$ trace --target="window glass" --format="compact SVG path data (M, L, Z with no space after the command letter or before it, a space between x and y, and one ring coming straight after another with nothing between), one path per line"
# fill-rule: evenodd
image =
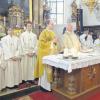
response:
M57 24L63 24L64 20L64 0L47 0L47 3L51 10L50 11L50 18L52 18L55 22Z

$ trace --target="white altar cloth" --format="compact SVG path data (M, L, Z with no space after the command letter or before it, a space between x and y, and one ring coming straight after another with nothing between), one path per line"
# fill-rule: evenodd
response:
M56 68L60 68L65 70L69 72L68 73L72 72L73 69L75 69L87 67L92 65L99 64L100 62L100 52L91 52L89 53L79 53L78 58L79 59L65 59L63 58L63 54L51 55L43 57L43 64L45 64L56 67Z

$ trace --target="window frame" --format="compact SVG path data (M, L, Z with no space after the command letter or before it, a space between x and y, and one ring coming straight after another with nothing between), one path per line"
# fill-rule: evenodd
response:
M47 0L47 3L50 8L52 8L51 4L52 6L53 2L56 6L55 8L55 12L50 11L52 12L50 12L50 18L54 19L51 17L53 15L55 15L56 17L54 20L56 24L64 24L64 0ZM56 7L58 7L58 3L61 4L62 2L63 6L63 12L61 13L58 12L58 8ZM62 15L62 23L58 23L60 22L58 20L60 19L57 17L58 15Z

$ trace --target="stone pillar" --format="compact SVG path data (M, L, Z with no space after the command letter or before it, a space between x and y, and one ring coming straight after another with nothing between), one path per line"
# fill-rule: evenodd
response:
M33 5L34 13L33 17L34 15L34 20L35 24L38 24L38 13L39 9L38 4L39 0L34 0Z
M33 0L33 15L35 23L36 24L40 25L41 24L43 23L43 1L41 0Z
M40 21L39 22L42 26L43 22L43 0L38 0L40 1L39 5L40 3L40 9L39 12L40 10L39 16L40 14Z

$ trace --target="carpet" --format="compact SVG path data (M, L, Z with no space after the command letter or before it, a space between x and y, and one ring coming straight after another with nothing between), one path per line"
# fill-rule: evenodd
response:
M37 92L32 93L29 95L32 99L33 100L58 100L57 97L56 97L51 93L53 92L45 92L39 91Z
M100 92L98 93L97 93L87 99L88 100L100 100Z
M34 100L29 96L24 96L18 99L12 99L15 100Z
M56 97L51 93L53 92L48 92L36 91L38 92L34 92L26 96L16 99L13 100L58 100L57 97Z
M38 84L35 82L34 83L26 82L24 83L22 83L18 86L18 90L30 87Z
M54 94L52 92L44 92L39 90L35 92L33 92L31 94L28 94L28 95L19 98L21 98L13 99L13 100L64 100L57 97L57 96L54 96ZM100 100L100 92L97 93L89 96L89 97L86 97L84 100ZM0 100L1 100L1 99ZM64 99L65 100L65 99ZM67 99L66 100L67 100ZM79 99L78 99L79 100ZM83 100L83 99L82 100Z

